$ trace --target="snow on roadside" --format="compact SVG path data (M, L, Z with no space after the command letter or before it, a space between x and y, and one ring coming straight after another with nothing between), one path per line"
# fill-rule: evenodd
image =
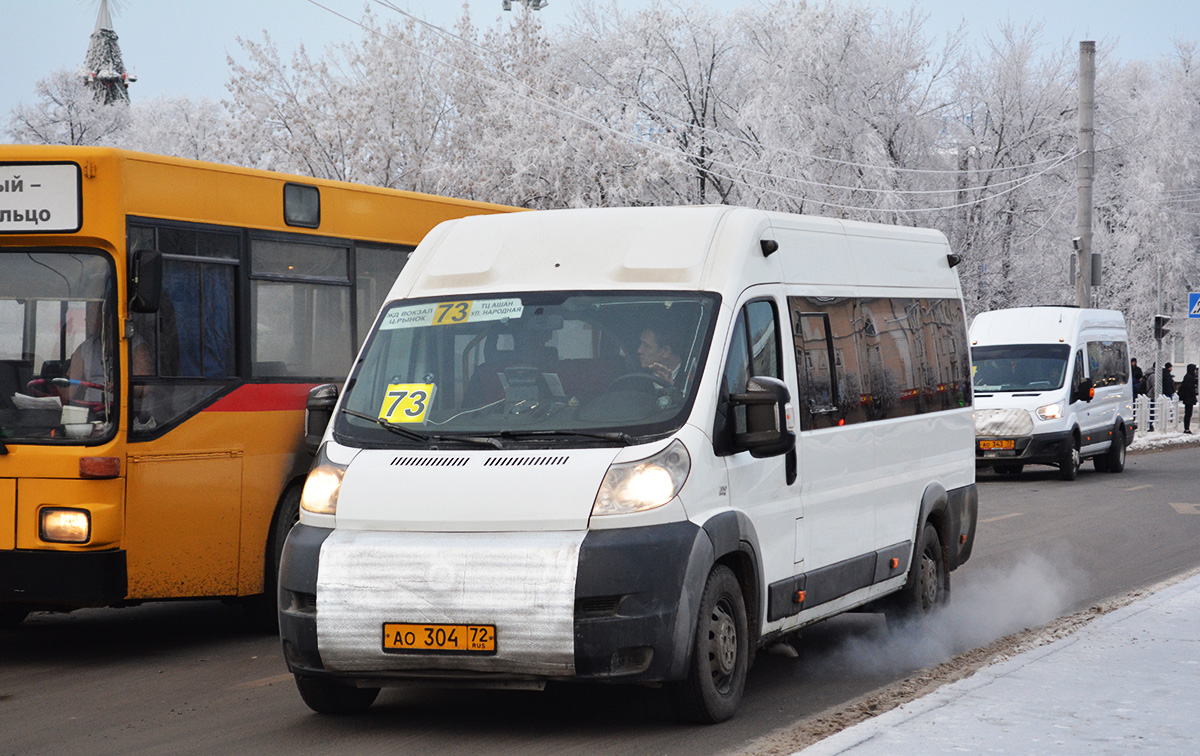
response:
M1185 434L1181 431L1155 431L1146 433L1139 432L1135 437L1128 451L1155 451L1178 446L1188 445L1200 441L1200 435ZM1200 423L1198 423L1198 430L1200 430Z

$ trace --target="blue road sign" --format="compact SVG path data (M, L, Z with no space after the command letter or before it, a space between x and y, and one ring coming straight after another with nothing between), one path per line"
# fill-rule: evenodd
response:
M1200 318L1200 292L1189 293L1189 305L1188 309L1189 313L1189 318Z

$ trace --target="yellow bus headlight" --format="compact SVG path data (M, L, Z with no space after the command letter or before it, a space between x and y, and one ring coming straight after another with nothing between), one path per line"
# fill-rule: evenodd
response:
M40 513L39 534L41 540L46 542L79 544L86 543L90 538L91 521L89 512L85 510L61 508L43 508Z

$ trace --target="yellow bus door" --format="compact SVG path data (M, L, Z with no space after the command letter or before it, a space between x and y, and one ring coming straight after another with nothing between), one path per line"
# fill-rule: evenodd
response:
M238 583L243 456L241 449L213 449L131 454L128 459L127 535L129 598L152 598L238 595Z

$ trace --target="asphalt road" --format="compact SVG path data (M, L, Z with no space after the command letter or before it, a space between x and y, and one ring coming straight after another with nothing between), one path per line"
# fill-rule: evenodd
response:
M1131 456L1124 474L1095 473L1089 463L1075 483L1058 481L1055 470L1034 468L1020 477L980 475L980 521L973 560L953 574L952 609L930 624L890 634L878 615L852 614L806 629L798 658L761 653L751 673L743 706L734 720L715 727L679 726L656 690L620 687L558 686L543 692L419 691L386 689L367 715L348 719L312 715L301 701L283 663L277 638L249 630L239 609L216 602L163 603L118 610L87 610L65 615L35 614L18 628L0 632L0 755L206 754L373 754L378 753L715 754L742 750L763 735L826 710L964 650L1200 565L1200 445L1171 451Z

